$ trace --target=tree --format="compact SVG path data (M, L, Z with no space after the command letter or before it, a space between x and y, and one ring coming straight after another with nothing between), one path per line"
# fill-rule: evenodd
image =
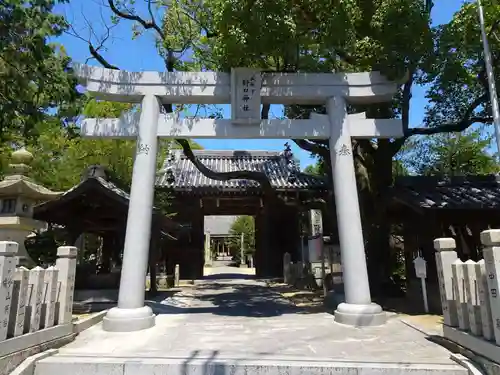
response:
M322 175L323 173L322 174L320 170L321 166L320 161L316 161L316 162L317 163L308 165L304 170L304 172L309 174L316 175Z
M106 0L116 17L134 22L146 30L152 30L158 38L159 53L165 59L166 71L200 69L227 71L234 66L258 67L264 71L289 72L354 72L378 69L389 78L404 80L403 87L392 103L350 107L351 112L366 111L368 117L401 117L405 136L396 140L355 140L354 155L357 170L371 281L380 281L389 277L391 271L389 241L390 226L387 220L387 189L392 184L395 171L403 172L400 163L392 163L406 140L415 135L427 135L464 130L475 122L491 123L489 105L475 4L465 4L449 24L432 27L430 13L434 4L433 0L382 0L340 1L332 8L330 1L295 0L292 7L289 1L252 1L208 0L202 3L190 0L179 0L160 3L146 0L150 14L141 17L129 1ZM430 84L429 96L430 102L425 123L420 127L410 127L409 119L412 86L423 83ZM273 192L264 173L246 172L215 173L196 160L188 145L179 140L185 153L203 174L214 179L248 178L258 181L269 193ZM330 151L326 140L294 140L298 145L320 157L327 173L331 171ZM305 118L313 111L324 113L324 106L287 106L285 112L288 118ZM492 36L496 32L499 8L491 0L484 2ZM151 11L153 2L160 6L161 21L157 21ZM101 56L90 48L92 55L105 66L116 69ZM261 118L269 118L269 105L263 105ZM180 54L187 50L191 52L189 61L179 59ZM492 50L498 50L498 41L492 39Z
M238 216L231 226L229 233L232 236L227 238L227 243L234 260L240 261L241 253L241 237L243 234L244 255L251 255L255 253L255 224L254 217L250 216Z
M497 173L499 170L499 165L495 157L488 152L488 149L491 145L491 135L486 133L480 128L476 129L470 129L461 133L446 133L433 135L425 138L419 137L412 139L409 145L407 154L403 157L402 162L410 170L419 175L453 177L451 176L483 175Z
M58 121L46 121L39 122L34 129L40 134L31 147L32 151L35 156L32 166L32 176L36 181L49 188L55 190L64 191L79 183L82 175L90 165L98 164L104 166L116 180L121 182L121 186L127 190L130 185L135 147L135 142L130 140L88 139L82 138L76 134L73 128L62 127ZM110 103L89 98L79 112L86 116L111 117L119 116L125 110L130 109L131 105L119 103Z
M48 42L49 38L60 36L67 29L67 24L63 17L53 13L53 7L58 3L64 3L68 0L1 0L0 5L0 58L0 143L26 139L35 136L33 132L37 124L45 119L55 116L47 111L58 112L60 117L67 116L79 94L76 90L76 82L69 68L70 59L66 55L61 47Z

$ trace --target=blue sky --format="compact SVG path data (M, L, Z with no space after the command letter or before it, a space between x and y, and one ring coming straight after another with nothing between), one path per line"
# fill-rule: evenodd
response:
M111 36L105 45L106 49L102 52L109 62L129 71L164 70L164 66L155 49L153 33L147 33L131 42L131 32L132 22L122 22L111 30ZM75 30L82 38L88 38L91 32L87 26L85 19L93 26L95 34L100 37L104 35L103 20L109 21L110 10L106 9L102 10L100 5L102 0L72 0L69 5L59 6L57 11L65 15L72 24ZM286 140L269 139L249 140L205 140L198 141L205 149L271 150L281 151ZM85 62L90 56L86 42L71 35L64 35L57 41L63 44L68 54L74 61ZM448 22L461 5L464 0L436 0L432 16L434 24ZM425 95L425 88L414 86L411 107L411 126L418 126L422 121L426 104ZM299 158L302 169L314 162L309 153L297 147L290 141L295 156ZM276 106L270 110L277 116L281 113L280 107ZM94 61L90 60L89 64L98 64Z

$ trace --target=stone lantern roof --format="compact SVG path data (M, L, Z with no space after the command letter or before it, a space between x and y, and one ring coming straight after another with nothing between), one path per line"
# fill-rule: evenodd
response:
M63 193L61 192L54 192L36 183L30 178L25 175L31 168L30 165L35 157L24 147L12 153L11 162L9 165L9 171L2 182L0 180L0 197L16 197L21 196L38 201L45 201L55 199Z

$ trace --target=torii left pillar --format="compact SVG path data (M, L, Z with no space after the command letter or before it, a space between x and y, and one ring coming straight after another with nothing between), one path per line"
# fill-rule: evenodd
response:
M117 307L110 309L103 320L103 329L107 331L125 332L141 330L155 326L155 316L151 308L145 305L145 277L148 265L149 243L151 228L155 181L157 148L158 142L157 127L161 104L155 95L145 95L142 100L136 155L133 168L131 188L120 285Z

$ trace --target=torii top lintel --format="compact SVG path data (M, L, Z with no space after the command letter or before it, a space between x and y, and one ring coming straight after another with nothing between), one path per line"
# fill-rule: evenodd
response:
M234 68L231 73L201 72L157 72L153 71L135 72L108 69L94 66L75 64L74 71L88 91L99 99L133 103L139 103L145 95L152 94L158 96L162 102L182 104L224 104L231 103L231 95L235 85L235 76L242 72L257 71L245 68ZM259 74L261 104L324 104L329 97L342 96L350 103L364 104L389 101L399 87L399 83L389 81L377 71L366 73L267 73Z

